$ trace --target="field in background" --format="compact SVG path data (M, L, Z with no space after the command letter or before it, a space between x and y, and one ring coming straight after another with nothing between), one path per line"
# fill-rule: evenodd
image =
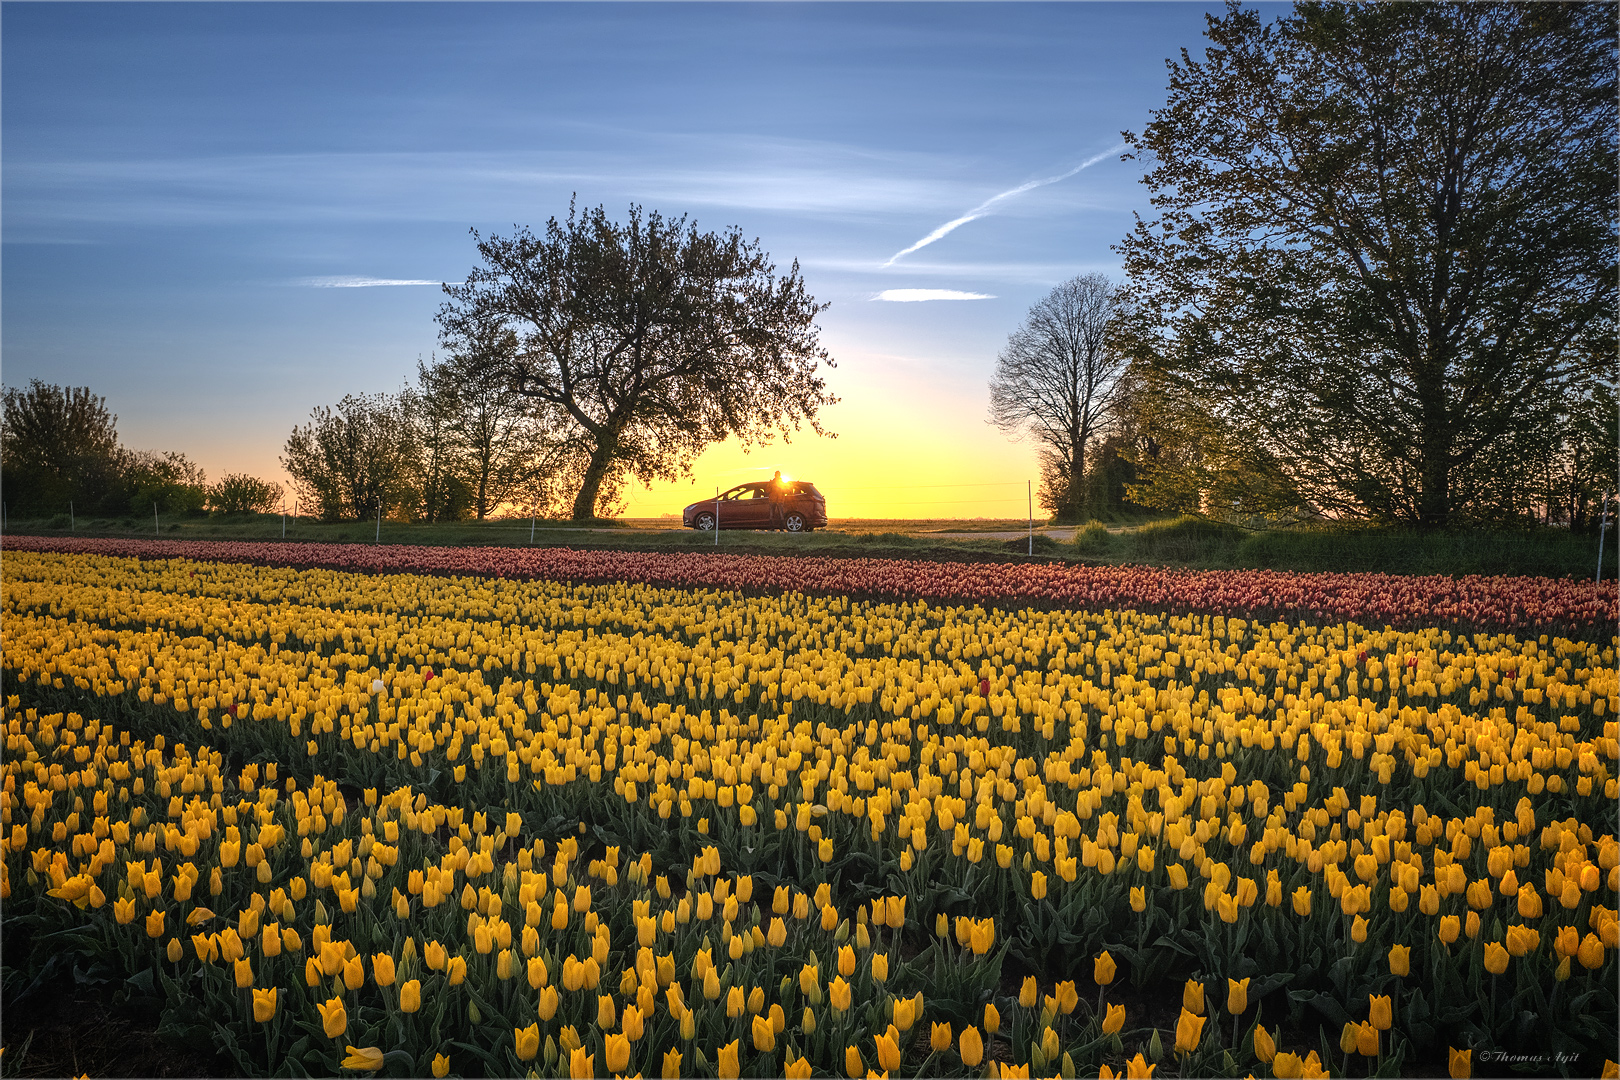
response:
M725 531L719 537L682 528L671 518L605 520L581 526L567 521L502 520L438 524L330 523L268 515L215 516L159 520L158 527L132 519L68 521L64 515L48 520L7 522L7 531L30 535L124 536L175 539L273 540L449 546L553 546L647 551L705 549L754 554L972 559L1036 557L1112 565L1141 564L1206 569L1270 569L1312 572L1381 572L1403 574L1505 574L1589 578L1597 573L1597 537L1554 529L1423 534L1372 528L1299 528L1254 532L1191 518L1132 526L1091 524L1082 528L1037 525L1031 546L1025 521L987 519L834 519L828 529L808 534ZM1603 557L1605 579L1620 573L1620 544L1610 537Z

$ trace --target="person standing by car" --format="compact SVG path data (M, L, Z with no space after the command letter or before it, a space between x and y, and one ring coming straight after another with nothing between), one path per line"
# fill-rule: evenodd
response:
M771 502L770 527L774 530L782 529L784 525L783 500L787 494L787 485L783 480L780 470L776 470L766 489Z

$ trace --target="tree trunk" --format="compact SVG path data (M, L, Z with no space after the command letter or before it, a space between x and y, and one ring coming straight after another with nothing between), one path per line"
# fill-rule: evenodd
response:
M606 476L616 450L616 436L604 430L598 440L583 477L581 487L573 503L571 517L575 522L594 519L596 503L601 486Z
M1418 510L1418 525L1426 531L1446 527L1449 514L1449 481L1451 450L1450 440L1441 426L1432 422L1424 430L1421 469L1421 488Z

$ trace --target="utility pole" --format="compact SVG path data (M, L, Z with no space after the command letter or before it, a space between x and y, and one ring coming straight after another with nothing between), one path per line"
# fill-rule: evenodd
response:
M1027 480L1027 486L1029 526L1028 554L1032 556L1033 552L1033 513L1032 490L1032 480Z
M154 501L154 527L155 535L160 535L160 529L158 519L158 510L157 503Z
M716 494L716 502L714 526L715 534L715 546L718 547L720 527L720 490L717 485Z
M76 516L73 501L70 499L70 531L76 531Z

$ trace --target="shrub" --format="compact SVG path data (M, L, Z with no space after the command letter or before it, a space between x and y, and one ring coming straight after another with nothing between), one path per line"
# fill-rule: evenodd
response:
M213 511L227 513L271 512L280 502L282 495L282 486L246 474L238 473L229 473L208 490L208 506Z

